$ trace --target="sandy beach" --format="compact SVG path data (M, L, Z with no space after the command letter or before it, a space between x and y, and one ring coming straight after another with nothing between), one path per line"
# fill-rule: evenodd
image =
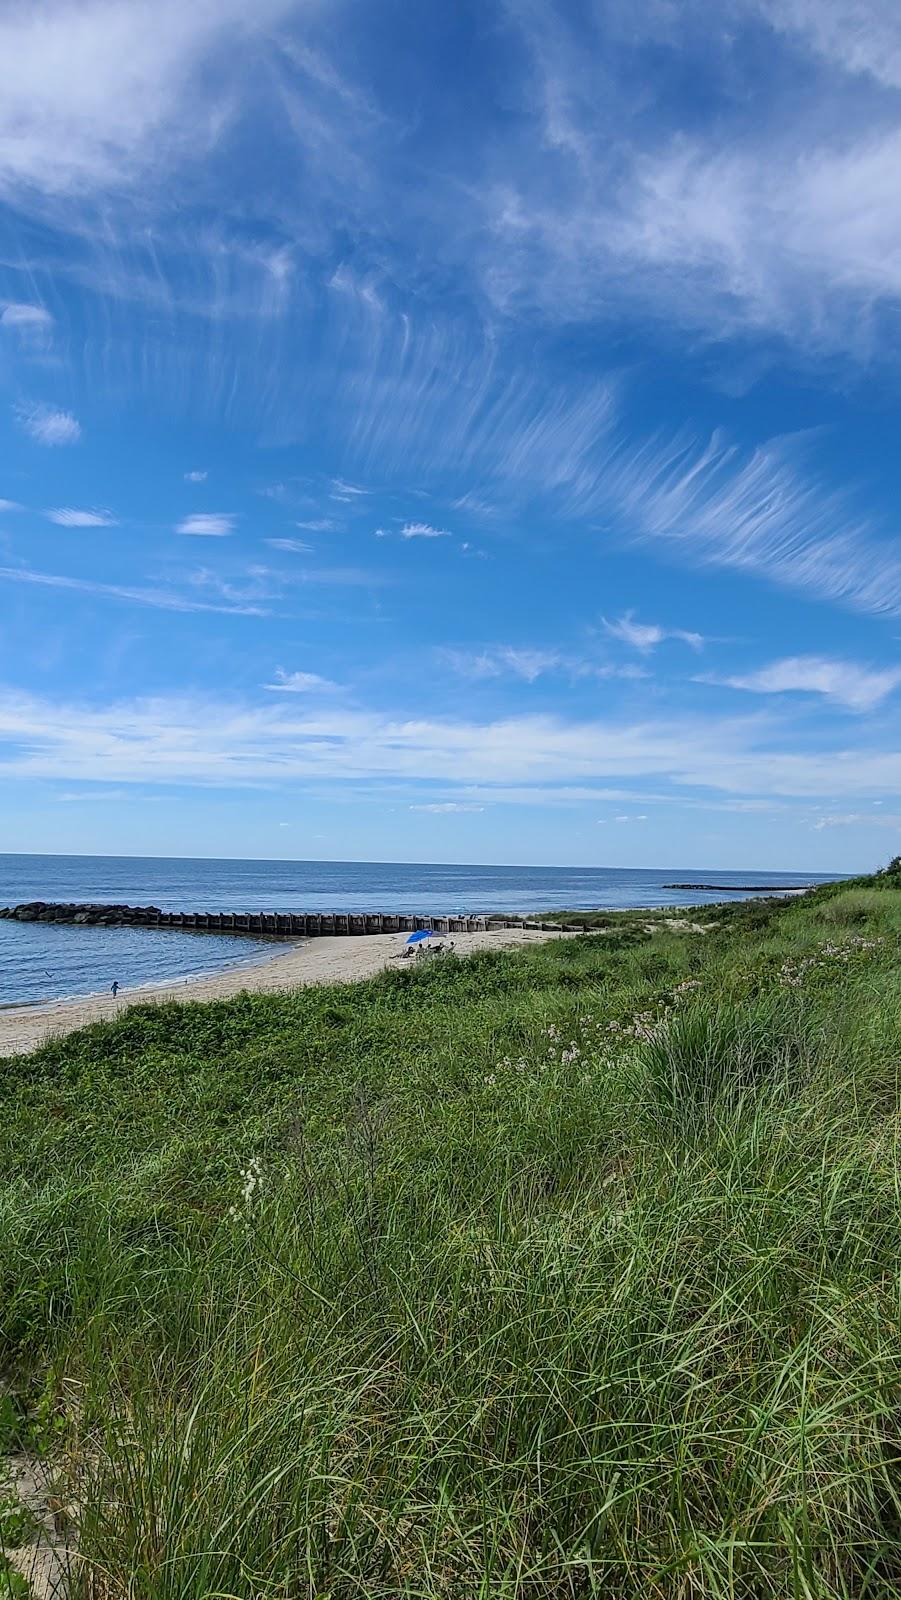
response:
M166 1001L201 1001L225 998L243 991L278 992L305 985L350 982L372 976L387 966L405 964L396 959L405 946L407 934L319 938L282 949L270 959L254 964L246 963L201 976L191 976L172 982L121 991L116 999L106 993L0 1010L0 1057L30 1052L52 1037L63 1035L90 1023L115 1017L131 1004ZM457 955L465 955L479 949L509 947L567 936L525 929L500 929L494 931L452 935ZM428 955L425 960L442 958Z

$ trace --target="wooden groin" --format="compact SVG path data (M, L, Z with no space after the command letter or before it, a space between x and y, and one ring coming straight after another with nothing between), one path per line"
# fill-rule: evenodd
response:
M0 918L24 923L71 924L93 926L131 926L167 928L274 939L285 939L430 931L441 935L509 928L561 931L562 924L496 916L436 916L389 913L371 913L187 912L165 911L153 906L76 903L52 903L37 901L0 909Z

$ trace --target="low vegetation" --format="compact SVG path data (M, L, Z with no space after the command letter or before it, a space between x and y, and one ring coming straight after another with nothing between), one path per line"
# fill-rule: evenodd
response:
M901 866L795 900L738 904L698 914L703 934L643 916L604 919L609 928L519 952L447 958L354 986L190 1005L143 1006L0 1067L0 1359L0 1448L43 1454L81 1546L72 1593L139 1600L549 1597L886 1600L901 1593L901 968Z

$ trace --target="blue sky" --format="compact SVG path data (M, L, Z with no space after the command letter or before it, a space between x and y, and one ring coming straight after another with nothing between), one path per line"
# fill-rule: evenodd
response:
M336 0L34 1L3 7L0 59L17 65L0 101L0 831L4 850L847 870L876 866L900 848L901 550L897 532L901 277L901 14L893 0L460 1L450 8Z

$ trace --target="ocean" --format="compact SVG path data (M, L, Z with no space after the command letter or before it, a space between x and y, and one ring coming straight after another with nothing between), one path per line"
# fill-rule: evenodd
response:
M33 855L0 855L0 906L38 899L153 904L164 910L410 912L414 913L551 912L564 909L617 909L698 904L724 898L716 893L668 890L663 885L676 881L787 887L832 880L828 875L715 871L697 868L661 869L425 865L352 862L261 861ZM98 928L0 922L0 1006L103 991L115 980L124 988L211 971L273 954L272 943L249 938L160 929Z

